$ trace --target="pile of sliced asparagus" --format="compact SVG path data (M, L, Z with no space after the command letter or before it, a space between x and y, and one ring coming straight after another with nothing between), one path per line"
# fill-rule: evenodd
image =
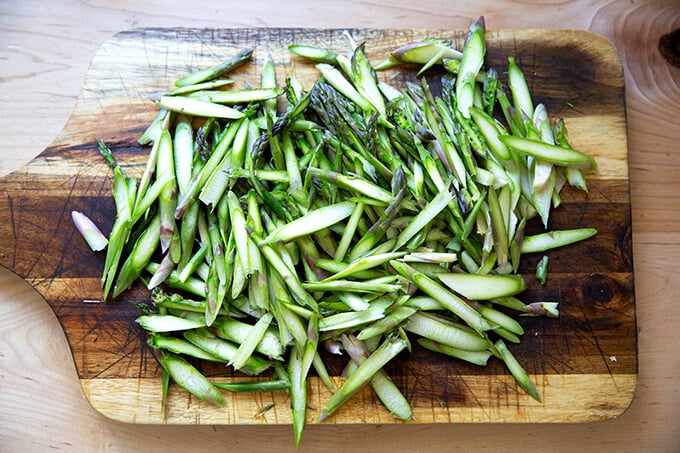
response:
M138 142L151 145L147 166L139 181L125 175L105 143L97 144L113 171L116 218L108 239L80 213L73 213L77 225L94 250L107 250L102 281L105 299L118 296L141 278L151 291L151 302L137 321L147 332L165 373L164 402L168 377L194 395L215 405L225 405L222 389L232 391L283 390L290 394L296 444L300 442L306 416L306 380L312 368L333 394L318 418L326 419L363 386L369 384L391 414L405 421L413 416L410 404L382 368L416 340L422 347L482 366L493 356L503 361L519 385L539 402L539 392L505 344L519 342L523 327L509 314L558 316L556 302L524 303L516 297L527 285L517 272L521 256L563 246L593 236L593 228L547 231L550 210L560 204L560 191L565 183L587 190L583 172L596 169L593 158L570 147L563 121L551 122L544 105L534 105L523 74L511 56L507 67L509 92L502 86L495 68L485 67L485 25L481 18L471 25L462 52L440 39L411 43L394 51L383 61L372 66L363 47L348 37L350 50L344 54L305 45L290 46L291 53L315 63L320 76L311 87L304 87L293 74L280 86L270 57L263 62L260 87L236 90L224 75L251 59L252 50L244 50L217 67L195 72L178 81L175 88L154 98L160 112ZM398 88L377 80L376 72L404 64L422 64L421 74L433 66L442 67L441 92L433 93L425 78ZM192 364L196 359L226 363L244 374L269 376L252 382L224 384L207 379ZM349 357L343 381L337 389L319 354L320 347ZM526 222L538 216L547 232L531 236L524 234ZM548 265L546 255L537 269L537 278L544 284Z

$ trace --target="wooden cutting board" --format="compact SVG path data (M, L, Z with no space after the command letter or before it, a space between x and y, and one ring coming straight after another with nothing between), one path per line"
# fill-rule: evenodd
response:
M291 424L287 394L229 395L226 409L213 408L173 387L167 412L162 412L160 369L145 343L145 333L133 322L139 312L129 303L149 297L144 288L136 287L112 303L102 304L100 283L103 255L92 253L72 226L70 211L83 210L108 232L114 216L111 173L96 149L95 138L105 139L129 174L141 174L148 150L135 142L157 112L149 98L192 70L207 67L245 47L255 47L255 62L236 71L231 78L257 85L264 55L273 55L280 82L293 70L310 87L317 74L313 66L288 55L287 44L304 43L345 51L349 46L342 30L285 29L138 29L119 33L103 45L94 58L70 120L51 145L26 166L0 179L0 264L22 277L44 297L65 330L84 394L96 410L115 420L137 423L204 424ZM388 371L414 407L415 423L486 422L584 422L617 417L632 402L637 376L637 347L623 76L616 50L606 39L585 31L532 30L487 31L488 63L502 72L509 56L515 56L526 75L536 102L545 103L552 118L564 117L573 146L597 157L598 173L589 176L589 193L564 188L564 202L551 216L551 229L590 226L600 231L594 239L550 253L550 275L545 287L532 282L524 300L559 300L560 319L521 318L526 333L521 344L510 347L535 382L544 402L538 403L522 392L500 362L492 358L488 367L476 367L417 349L390 365ZM366 41L367 54L376 62L397 46L427 37L450 38L460 49L466 31L348 29L356 41ZM396 423L367 388L324 423ZM331 394L313 377L309 385L310 409L307 417L312 423ZM206 375L227 380L241 379L221 367L205 367ZM399 72L379 75L396 82L414 78L414 70L400 67ZM541 256L526 256L521 271L530 277ZM337 377L341 364L330 362L330 369Z

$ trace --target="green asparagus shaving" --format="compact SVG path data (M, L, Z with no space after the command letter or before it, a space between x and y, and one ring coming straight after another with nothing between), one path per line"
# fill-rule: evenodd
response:
M494 326L484 320L481 315L462 299L446 289L422 273L413 271L407 265L393 261L392 266L405 277L414 282L414 284L426 294L433 298L464 321L477 332L481 335L485 331L490 329Z
M196 93L192 98L204 100L219 104L236 104L263 101L274 99L282 94L284 91L274 88L256 88L254 89L247 89L231 91L224 91L202 92Z
M184 337L190 342L196 346L217 357L225 363L231 362L235 356L239 347L230 342L218 337L206 329L194 329L183 332ZM264 372L271 366L270 362L252 354L246 361L245 365L239 371L249 375L258 375Z
M391 52L391 54L382 61L375 65L375 69L380 70L387 69L401 63L423 64L423 66L418 73L419 75L429 69L432 65L441 63L443 59L453 59L460 60L462 53L452 47L449 41L434 38L428 40L407 44Z
M370 384L373 390L392 416L402 420L410 420L413 416L412 409L406 398L384 371L380 370L373 375L370 380ZM342 335L341 339L344 347L352 359L349 363L347 369L349 377L357 370L359 366L365 362L370 355L370 352L367 345L352 335Z
M278 379L280 380L269 380L229 382L214 382L214 385L219 388L233 392L266 392L282 390L287 390L291 387L289 381Z
M325 206L310 212L303 216L278 228L270 233L259 245L268 244L274 242L285 242L325 229L350 216L354 208L354 203L349 201L331 205Z
M222 407L226 405L226 401L220 391L192 365L181 357L171 353L163 353L159 359L160 363L172 379L172 380L192 394L205 401L216 406Z
M502 143L518 152L526 154L546 161L554 164L577 169L594 171L596 166L595 159L591 156L576 150L549 144L533 139L507 135L499 137Z
M502 340L498 340L494 345L494 348L497 354L505 363L511 373L515 378L518 384L531 396L537 401L541 402L541 397L534 384L526 373L526 372L513 355Z
M316 66L325 80L341 93L359 106L362 110L367 111L373 110L373 107L370 103L357 89L353 84L349 82L341 72L333 66L326 63L321 63Z
M291 347L288 363L288 373L290 377L290 387L291 409L293 421L293 428L296 446L300 444L306 420L307 400L306 375L303 369L302 358L302 352L296 347Z
M514 106L516 111L528 118L532 118L534 113L533 103L527 83L524 74L516 63L514 57L508 57L508 63L509 61L508 70L509 85L514 101Z
M557 230L524 237L521 248L521 253L527 253L544 252L551 249L564 246L587 239L595 235L598 232L592 228L577 228L579 229L561 230Z
M403 329L434 341L460 349L470 351L478 351L485 350L489 345L487 340L483 337L476 333L455 325L445 322L442 318L419 312L415 312L409 319Z
M241 49L236 55L215 66L209 68L196 71L176 81L175 86L180 87L196 84L216 79L230 72L246 63L253 55L253 49Z
M444 273L436 275L439 280L455 292L471 300L487 300L514 295L520 293L525 290L526 284L524 280L521 276L511 275L486 275L459 273Z
M449 204L453 199L454 195L450 188L443 190L429 202L407 226L401 232L397 238L396 243L393 248L393 252L397 250L408 243L416 234L420 232L438 216Z
M482 67L485 55L485 43L484 39L485 29L484 17L481 17L471 25L467 39L463 51L458 76L456 80L456 95L458 108L465 118L470 118L470 109L474 102L476 78L479 71Z
M492 353L486 350L482 351L469 351L453 347L436 342L426 338L418 338L417 342L426 349L460 359L477 365L484 366L487 364L488 360L492 355Z
M166 350L178 354L183 354L195 358L215 362L223 362L220 358L216 357L202 349L181 338L165 335L154 334L149 337L148 344L156 348Z
M198 98L180 97L164 95L158 100L157 105L161 108L171 111L196 116L235 119L245 117L244 113L227 106L216 103L211 101Z
M405 349L407 345L406 341L398 337L389 337L359 366L355 372L351 374L328 402L319 416L319 421L322 421L331 415L348 399L355 393L378 372L387 363Z
M329 50L313 46L297 44L288 45L288 50L294 54L317 62L332 64L336 63L337 53Z
M146 330L153 332L165 332L180 331L189 329L193 329L205 326L204 322L197 321L190 319L169 315L145 315L137 318L136 322L142 326Z
M216 319L214 324L217 328L217 335L240 345L248 344L241 353L245 358L249 357L248 351L256 351L272 359L280 360L283 353L283 347L278 336L268 327L273 317L269 314L264 316L253 325L234 319L224 317ZM238 361L243 364L243 359ZM232 357L231 361L236 360Z
M262 341L273 318L272 314L268 313L258 320L252 328L249 333L241 342L237 352L229 364L235 368L233 369L241 369L246 363L247 359L251 356L258 344Z

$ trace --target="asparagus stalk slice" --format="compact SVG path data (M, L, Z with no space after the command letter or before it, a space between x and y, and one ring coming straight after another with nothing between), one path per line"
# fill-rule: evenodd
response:
M593 171L596 169L596 163L593 157L579 151L549 144L538 140L514 136L507 135L499 137L502 143L518 152L541 159L554 164L582 170Z
M564 246L588 239L596 234L597 230L590 228L576 228L578 229L560 230L555 230L528 236L524 236L521 247L521 253L525 254L529 253L544 252L548 250Z
M141 145L145 145L155 142L163 126L170 117L172 112L165 109L159 109L158 113L154 119L147 128L143 134L139 137L137 142Z
M413 418L413 412L411 407L407 400L399 389L382 369L372 376L370 380L370 385L383 404L388 410L391 415L402 420L409 420ZM352 375L357 370L359 366L365 362L370 355L370 352L366 344L352 335L342 335L341 338L344 348L352 359L348 365L348 375Z
M450 186L438 194L425 206L401 232L397 238L393 251L398 250L408 242L419 232L434 220L449 204L453 200L454 196Z
M120 271L113 289L113 297L116 297L131 286L134 282L142 273L144 269L150 261L153 254L160 240L160 219L159 215L155 215L136 242L130 254L121 267Z
M245 381L231 382L214 382L214 385L219 388L233 392L266 392L282 390L287 390L291 387L288 381L281 379L276 380Z
M180 277L176 270L172 270L163 282L170 287L187 292L196 296L202 297L206 297L205 285L205 281L199 278L195 278L189 277L183 280ZM153 274L157 272L159 265L158 263L150 262L146 267L147 271Z
M247 361L252 355L259 343L264 340L265 335L268 331L269 326L273 319L273 315L268 312L257 321L239 347L235 355L229 363L234 369L238 370L245 366Z
M330 50L308 45L297 44L293 44L288 46L289 51L294 54L317 62L324 63L332 65L336 63L337 53Z
M283 89L279 90L276 77L276 68L272 56L268 53L265 57L262 67L261 76L261 90L278 90L278 95L265 100L263 101L263 108L267 115L276 116L278 97L286 91Z
M184 194L189 187L191 181L194 156L193 143L194 135L190 117L183 115L179 115L176 122L173 140L173 147L174 167L179 194Z
M216 336L206 329L192 329L184 332L183 335L188 341L209 353L217 357L226 363L230 362L236 354L238 347L232 343ZM245 366L242 367L240 371L249 375L258 375L271 367L271 362L263 359L255 355L251 355L246 362Z
M219 165L208 178L200 192L198 197L204 204L214 206L218 204L224 193L233 182L231 172L237 169L241 169L244 161L248 135L249 120L245 118L240 122L236 131L231 149L225 155Z
M469 351L456 348L425 338L418 338L417 341L420 345L429 350L436 352L445 354L477 365L484 366L487 364L488 360L493 354L488 350L480 351Z
M171 254L167 253L160 262L158 267L152 276L147 285L147 289L151 290L158 287L162 283L168 278L171 273L175 268L175 264Z
M328 282L345 278L367 270L376 268L385 264L392 260L400 258L404 256L406 252L396 252L392 253L384 253L365 257L354 261L336 273L325 279L324 282Z
M523 335L524 331L521 325L514 319L502 312L486 304L479 304L479 313L486 319L490 321L504 330L510 333L518 335ZM495 333L498 333L498 329L496 329Z
M491 329L493 325L485 321L482 316L465 301L449 291L430 278L419 272L415 272L405 264L393 261L392 266L405 277L413 281L416 286L426 294L438 301L443 306L459 317L477 332L481 335L485 331ZM441 274L437 276L441 279Z
M339 313L322 318L319 322L319 331L331 331L342 330L366 324L384 317L385 307L383 306L373 306L363 311L354 311L343 313Z
M232 119L237 119L242 118L246 115L240 111L225 105L220 104L207 100L178 96L163 95L156 103L160 108L175 112L201 117L206 117Z
M346 79L340 71L333 66L325 63L316 64L316 67L321 73L324 79L338 91L358 105L363 111L372 111L373 107L369 101Z
M392 330L408 319L412 315L418 310L415 308L404 306L400 306L386 314L386 316L369 324L356 335L359 340L366 340L388 332Z
M249 357L246 353L252 346L251 342L255 343L254 350L267 357L277 360L281 360L284 349L278 336L269 327L273 316L269 314L262 317L263 320L259 324L253 325L231 318L221 317L215 320L214 325L217 329L217 335L223 338L239 344L247 344L241 354L244 356ZM229 361L234 361L233 356Z
M167 294L160 290L157 289L152 292L151 296L154 304L158 307L177 309L184 311L193 311L201 313L205 311L205 301L199 300L188 299L178 294Z
M246 225L245 214L241 206L237 196L233 191L228 191L226 195L228 202L231 226L235 241L236 247L236 252L241 266L245 275L248 276L252 273L251 267L250 252L248 245L249 237Z
M537 401L541 403L541 397L534 384L528 376L526 372L513 355L502 340L498 340L494 345L494 348L499 357L503 360L511 373L521 387L533 398Z
M588 191L587 183L583 174L582 170L570 167L567 167L566 171L569 184L586 192ZM559 119L553 126L553 134L555 139L555 143L560 146L571 149L565 124L563 119Z
M357 370L348 377L340 388L335 392L322 411L318 418L319 422L323 421L335 412L340 406L360 389L364 385L386 364L406 348L407 344L404 339L397 337L388 337L357 369Z
M156 164L156 174L160 176L167 174L171 176L168 182L164 186L159 195L160 239L161 252L165 253L170 247L173 237L175 229L175 221L174 214L176 207L176 198L177 194L172 139L169 132L163 129L158 140L158 156Z
M171 315L144 315L137 318L136 322L146 330L153 332L169 332L193 329L206 326L204 322L194 320Z
M190 205L194 203L199 193L203 188L210 177L219 166L232 144L240 125L240 121L235 121L230 123L226 131L222 134L209 157L198 173L194 175L189 186L178 200L177 208L174 216L178 219L182 217Z
M547 255L544 255L539 262L536 268L536 277L543 286L546 282L548 270L548 265L549 259Z
M456 81L456 93L457 105L459 110L465 118L470 118L470 108L473 104L474 94L477 75L482 66L485 55L485 22L483 17L479 17L471 26L464 46L457 78Z
M273 231L259 243L260 246L276 242L286 242L322 230L331 226L350 216L353 212L355 203L349 201L339 203L322 207L309 212L305 215L280 227Z
M311 282L303 283L302 287L310 291L345 291L367 293L381 293L394 292L399 290L403 287L399 284L394 284L371 281L366 281L362 282L350 280L331 280L333 281ZM389 280L394 280L394 276L388 276Z
M192 85L216 79L230 72L246 63L253 56L253 49L242 49L237 54L221 63L212 67L196 71L176 81L175 84L178 87Z
M157 334L152 334L148 340L148 344L156 348L166 350L176 354L181 354L203 360L214 362L223 362L220 358L214 356L184 339L172 336Z
M291 348L288 363L288 373L290 377L290 386L291 408L293 419L293 426L296 448L300 444L306 420L307 398L307 390L306 373L303 367L303 363L302 352L296 347Z
M96 251L104 250L108 244L108 240L107 238L94 223L91 219L81 212L77 211L72 211L72 219L74 224L87 243L91 250Z
M386 113L386 108L384 98L378 86L374 69L370 64L367 57L364 52L364 45L359 45L354 50L351 61L352 79L355 86L358 90L368 101L379 114L384 117Z
M193 98L207 101L218 104L238 104L252 102L265 101L273 99L283 94L283 90L275 88L255 88L251 89L247 89L230 91L223 91L201 92L195 94Z
M431 39L418 42L409 43L392 51L389 56L375 66L375 70L382 70L387 69L401 63L412 64L421 64L425 66L418 73L420 74L433 65L440 63L445 59L453 59L460 60L462 56L461 52L451 47L451 43L447 41L439 39Z
M523 292L526 288L525 280L520 275L485 275L461 273L444 273L437 274L437 278L448 287L455 292L470 300L487 300L515 295Z
M488 340L476 333L454 325L444 322L439 318L428 314L417 312L411 316L405 325L404 329L415 334L452 347L468 351L483 351L489 347Z
M488 199L489 212L491 219L491 231L493 239L493 243L494 249L497 255L497 261L499 265L505 265L508 261L509 241L507 223L504 217L501 205L499 201L499 197L497 192L493 187L489 187L487 201Z
M474 106L471 106L469 111L472 118L479 129L489 148L498 159L502 161L509 161L512 157L506 145L500 139L501 132L498 124L494 121L492 117L482 110Z
M130 235L133 223L132 218L136 187L134 180L127 178L113 156L107 145L103 141L97 140L98 149L114 172L113 194L116 207L116 218L109 235L108 246L102 275L103 299L106 300L115 280L124 247Z
M532 118L534 113L533 103L527 83L523 73L515 61L514 57L508 57L508 82L514 102L514 109L528 118Z
M364 203L356 203L350 216L344 228L342 236L339 242L334 255L334 260L339 261L343 261L348 251L356 232L364 212Z
M159 361L174 382L194 395L207 402L216 406L222 407L226 405L226 401L217 387L216 387L192 365L182 358L174 354L166 352L161 355Z
M392 199L391 193L379 186L372 183L368 180L353 176L350 176L329 170L325 170L317 168L311 167L307 169L308 175L317 177L323 180L339 186L351 191L359 193L373 199L389 204Z
M271 246L265 245L261 247L262 254L276 272L283 280L297 302L303 306L306 306L314 311L318 311L318 305L315 299L305 289L297 276L283 260L281 256Z
M524 306L523 309L527 312L533 315L544 316L555 318L559 318L558 303L554 302L534 302L536 303L531 303Z
M219 88L232 84L236 81L229 79L219 79L215 80L177 87L166 94L173 95L184 95L192 93L197 92Z

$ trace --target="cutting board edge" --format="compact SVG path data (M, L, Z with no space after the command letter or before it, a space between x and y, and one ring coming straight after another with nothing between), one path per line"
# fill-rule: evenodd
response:
M559 398L561 389L583 388L581 395L567 395L570 399L570 405L564 401L557 406L563 409L555 412L517 389L516 400L508 400L505 404L452 407L414 407L414 419L406 422L390 416L383 407L378 407L374 414L358 414L351 408L352 400L326 421L319 423L316 417L323 403L330 395L318 378L309 378L310 401L307 423L314 424L335 424L358 425L366 424L525 423L543 424L562 423L591 423L619 418L629 409L636 396L638 372L631 374L588 374L568 375L558 374L530 375L531 380L545 383L540 386L544 399ZM279 393L278 397L258 396L253 403L253 395L225 393L228 403L226 409L218 408L196 400L180 389L171 390L165 415L161 411L161 389L159 380L150 378L79 379L81 387L91 407L102 416L122 423L141 424L194 425L202 424L223 425L265 425L272 422L265 417L261 418L256 414L270 399L274 400L276 425L292 424L288 407L289 401L284 392L270 392L265 395ZM120 397L127 394L122 388L144 387L147 391L138 393L148 397L147 404L139 404L134 399L124 400L128 404L120 404ZM506 375L493 376L460 376L461 379L484 382L499 381L504 385L512 383L513 377ZM252 412L241 413L230 409L235 407L242 408L243 400L251 403ZM360 393L352 397L358 406L371 390L365 387ZM114 394L115 402L105 396L110 392ZM191 410L185 410L191 404Z

